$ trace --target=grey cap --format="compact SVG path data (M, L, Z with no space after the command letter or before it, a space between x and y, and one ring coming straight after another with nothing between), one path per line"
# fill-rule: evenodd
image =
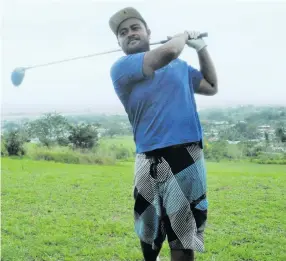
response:
M109 21L109 25L114 34L117 35L118 28L121 23L127 19L132 18L136 18L140 20L146 24L146 22L142 16L137 10L132 7L128 7L123 9L122 9L117 12L111 17Z

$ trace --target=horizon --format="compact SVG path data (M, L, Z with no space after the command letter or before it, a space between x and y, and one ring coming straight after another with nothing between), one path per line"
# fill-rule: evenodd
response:
M4 114L2 111L1 118L1 122L6 121L8 121L12 119L35 118L36 116L36 118L48 113L56 113L64 116L97 115L97 116L102 115L112 116L115 115L124 116L128 117L125 111L119 111L119 114L117 110L112 111L94 110L90 109L85 109L81 111L77 110L65 110L59 111L61 110L43 110L39 111L39 110L32 111L12 112ZM268 107L272 109L275 108L286 108L286 106L284 105L274 105L268 104L264 105L244 104L237 104L239 105L219 106L213 106L202 108L198 108L198 112L201 113L199 112L207 111L212 109L217 110L227 110L250 107L264 109L268 108Z

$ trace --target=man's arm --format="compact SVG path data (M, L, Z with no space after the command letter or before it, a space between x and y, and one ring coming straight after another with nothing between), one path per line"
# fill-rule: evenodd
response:
M173 60L179 57L179 56L183 50L186 43L187 43L189 35L186 31L185 33L176 35L166 43L162 45L159 47L147 52L146 53L144 57L143 70L144 75L148 76L152 76L155 71L165 66L171 62Z
M210 96L215 95L218 91L217 77L214 65L206 47L204 48L198 52L199 61L200 65L200 70L204 78L201 81L199 86L196 90L195 92L199 94Z
M198 87L196 87L194 91L199 94L210 96L214 95L218 92L218 88L217 77L214 65L206 47L208 47L207 46L203 39L199 39L198 37L201 33L194 31L190 32L188 32L190 37L192 40L187 41L188 46L193 48L197 51L200 65L200 71L203 77L203 78L200 82Z

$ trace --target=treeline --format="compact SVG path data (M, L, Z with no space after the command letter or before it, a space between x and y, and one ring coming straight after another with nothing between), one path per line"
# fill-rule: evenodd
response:
M274 143L286 142L286 129L286 125L282 122L277 122L275 127L269 127L269 130L259 130L258 126L251 123L245 122L237 122L239 123L229 125L225 124L221 126L215 126L211 123L204 123L203 126L206 133L210 137L215 137L217 136L219 140L240 141L246 141L259 139ZM214 129L216 133L212 133Z
M210 142L207 140L205 140L204 145L204 154L206 159L210 161L214 161L218 162L223 160L232 161L250 161L255 163L266 164L286 164L286 152L275 153L271 152L266 142L265 145L254 142L249 141L243 142L236 144L230 144L226 141L222 140L220 141Z
M124 160L133 158L135 154L135 147L132 137L132 130L126 115L80 115L66 116L56 113L48 113L35 120L24 119L18 122L8 121L2 122L1 147L1 156L24 156L34 159L52 160L70 163L92 163L101 164L114 163L117 159ZM261 107L244 106L235 108L206 110L199 112L204 131L205 156L207 160L217 161L224 160L248 160L260 163L286 164L285 154L286 150L286 107L267 108ZM132 146L123 143L115 144L115 136L129 136ZM260 125L267 125L265 131L261 131Z
M93 121L83 122L81 118L79 121L73 121L57 113L47 113L38 119L18 124L13 123L9 127L5 129L1 135L1 156L27 156L33 159L40 160L50 160L69 163L84 163L105 164L114 163L119 159L126 159L134 156L134 151L120 146L116 146L112 145L108 147L99 146L101 137L110 136L114 136L114 134L110 135L110 129L102 128L102 124L95 120ZM120 128L120 125L118 124L112 128L115 129ZM124 128L118 132L124 134Z
M244 121L252 124L258 126L256 125L270 124L270 125L274 124L275 126L281 122L286 123L286 106L258 106L246 105L244 106L239 106L224 108L219 108L205 109L199 112L200 118L203 121L226 121L230 123L235 123L240 121Z

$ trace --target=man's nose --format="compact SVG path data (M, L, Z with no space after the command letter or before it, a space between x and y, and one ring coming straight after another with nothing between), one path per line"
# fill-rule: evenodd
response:
M128 33L128 38L131 38L135 36L135 32L133 30L129 30Z

